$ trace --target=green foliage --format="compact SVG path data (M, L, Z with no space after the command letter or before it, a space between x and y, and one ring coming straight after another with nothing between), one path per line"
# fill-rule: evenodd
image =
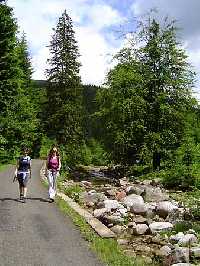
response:
M88 140L87 144L83 144L81 148L81 156L82 164L89 165L106 165L109 161L109 157L108 155L101 144L97 141L95 139L91 139L89 140Z
M146 165L152 164L152 169L160 169L161 165L161 160L168 154L175 150L179 146L184 135L186 112L191 109L196 103L191 96L191 88L193 85L194 76L187 62L187 56L176 39L176 29L173 22L165 21L164 25L160 25L155 19L150 17L146 22L140 24L140 30L133 36L132 41L129 46L121 50L116 56L118 63L108 74L107 79L107 87L98 91L97 96L97 101L99 105L99 109L96 113L97 121L102 125L103 141L108 150L112 152L112 158L118 163L133 165L139 160Z
M48 155L50 149L53 145L54 144L56 143L54 139L51 139L49 138L45 135L44 134L41 138L40 154L39 155L40 158L46 159Z
M75 185L65 188L64 193L68 196L76 201L76 202L81 203L80 198L80 194L85 191L83 188L76 184L77 185Z

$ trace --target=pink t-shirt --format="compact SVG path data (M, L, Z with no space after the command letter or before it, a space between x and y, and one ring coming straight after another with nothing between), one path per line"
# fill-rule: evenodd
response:
M59 166L59 161L58 157L50 157L49 160L48 164L48 168L53 170L57 170Z

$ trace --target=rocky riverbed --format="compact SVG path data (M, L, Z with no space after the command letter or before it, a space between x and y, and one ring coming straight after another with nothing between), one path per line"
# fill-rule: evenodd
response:
M139 255L146 259L147 262L150 263L156 260L162 266L200 265L200 246L198 237L198 233L193 230L192 226L186 230L178 230L178 225L191 218L190 210L184 207L183 204L171 199L168 191L164 189L158 180L148 180L131 182L125 177L118 180L117 185L115 183L95 182L95 179L78 181L66 180L62 182L62 188L67 191L75 186L81 186L81 191L73 193L75 201L77 201L117 235L117 240L124 250L127 255L135 257Z

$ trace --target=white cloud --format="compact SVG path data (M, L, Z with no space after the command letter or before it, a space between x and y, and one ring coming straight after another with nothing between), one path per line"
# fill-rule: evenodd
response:
M48 50L46 47L49 43L53 32L51 28L56 27L57 20L65 9L74 22L77 39L81 55L80 60L82 64L81 71L80 71L83 83L88 83L99 84L104 81L105 74L108 67L107 54L112 53L116 48L116 43L110 42L104 37L104 30L113 25L121 23L122 19L117 10L106 4L95 4L95 1L89 4L89 0L25 0L8 0L8 4L14 8L14 15L17 19L20 26L20 30L25 32L30 46L34 70L33 78L38 79L45 79L44 71L46 68L46 62L48 55Z

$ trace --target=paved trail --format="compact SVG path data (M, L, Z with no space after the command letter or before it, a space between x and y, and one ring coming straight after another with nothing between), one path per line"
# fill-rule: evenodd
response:
M102 266L94 254L89 250L87 242L82 239L78 230L73 224L70 218L65 216L60 212L55 204L47 202L47 189L42 185L38 174L42 164L41 160L33 160L32 178L29 184L28 191L28 199L25 204L18 201L18 190L17 183L12 183L14 171L14 167L10 166L7 170L0 172L0 228L0 265L5 266L9 265L22 266L89 266Z

